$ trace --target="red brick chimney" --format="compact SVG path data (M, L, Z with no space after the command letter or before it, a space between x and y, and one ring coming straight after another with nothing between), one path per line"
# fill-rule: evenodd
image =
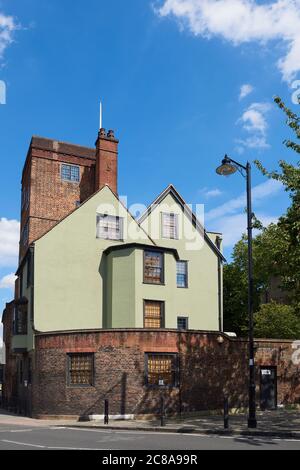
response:
M118 194L117 187L118 158L118 145L119 141L115 138L113 130L108 130L107 135L104 128L99 129L98 137L96 143L96 158L95 181L95 191L100 190L103 186L108 185L114 193Z

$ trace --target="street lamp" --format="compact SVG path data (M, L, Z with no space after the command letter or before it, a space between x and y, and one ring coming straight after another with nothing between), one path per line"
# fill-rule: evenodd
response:
M238 169L243 176L246 171L247 201L247 222L248 244L248 307L249 329L249 404L248 427L251 428L256 428L257 424L256 417L255 379L254 347L253 326L253 271L252 248L252 219L253 217L251 203L251 166L249 162L245 166L237 162L225 155L221 165L216 170L217 174L224 176L228 176L235 173Z

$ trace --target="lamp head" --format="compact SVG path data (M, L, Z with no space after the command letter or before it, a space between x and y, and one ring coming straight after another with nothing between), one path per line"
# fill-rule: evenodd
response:
M226 154L223 160L222 159L222 164L216 169L216 173L223 176L228 176L235 173L237 170L237 168L236 167L228 157Z

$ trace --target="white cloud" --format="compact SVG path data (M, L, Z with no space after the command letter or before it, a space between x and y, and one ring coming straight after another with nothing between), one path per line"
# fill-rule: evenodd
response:
M217 189L214 189L206 191L205 196L208 198L217 197L221 195L222 193L222 191L216 188Z
M181 27L186 27L196 36L200 36L208 39L215 36L226 40L235 46L254 41L265 44L271 41L281 41L285 47L285 51L278 61L277 65L285 81L291 81L300 69L300 0L270 0L266 3L256 0L164 0L162 6L156 10L161 17L174 16L180 23Z
M254 148L267 148L270 146L267 142L267 136L266 136L268 125L266 117L267 112L271 109L271 104L262 102L258 103L257 102L251 104L243 113L241 117L236 122L242 124L243 130L247 132L248 136L243 139L236 139L236 143L243 147Z
M20 225L17 220L9 220L5 218L0 218L0 267L14 267L17 265L18 257L19 237Z
M223 244L224 248L234 246L240 239L243 233L246 233L247 229L247 222L245 213L240 213L232 215L219 218L214 224L214 229L222 234L223 240ZM264 226L267 226L274 221L274 223L279 219L275 216L269 216L262 213L257 213L257 218L261 221ZM254 237L258 232L258 231L254 229L253 233Z
M225 215L234 214L242 209L246 207L246 194L244 193L239 196L230 200L223 204L209 211L205 215L205 221L217 220L220 218L224 218ZM252 188L252 203L258 203L262 200L270 196L273 196L283 189L282 184L278 181L269 178L266 182L257 185Z
M17 28L18 27L15 20L12 16L8 16L0 12L0 58L2 58L4 53L6 49L13 41L13 34L14 32Z
M0 280L0 289L13 289L15 284L16 277L14 273L9 273L11 274L6 275L1 279Z
M252 85L248 84L243 84L240 89L239 100L241 100L243 99L250 94L253 90L254 89Z
M267 123L265 115L267 111L269 111L271 107L269 103L252 103L244 112L240 120L243 124L244 129L250 132L256 131L262 134L266 132L267 127Z
M203 196L208 199L215 197L217 197L223 194L223 193L220 189L216 188L212 189L207 189L209 188L205 187L200 190L199 189L199 194Z

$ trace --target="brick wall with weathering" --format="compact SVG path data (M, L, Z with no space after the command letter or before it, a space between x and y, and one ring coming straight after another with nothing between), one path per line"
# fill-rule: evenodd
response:
M33 137L28 152L22 175L22 191L24 200L21 209L21 224L20 233L21 237L20 248L20 261L25 253L30 243L41 236L60 220L76 208L77 202L82 202L95 192L95 149L61 142L45 138ZM61 167L63 163L67 164L78 165L80 169L80 182L72 182L61 180ZM26 244L22 240L22 233L28 223L28 240Z
M214 332L180 332L173 330L162 331L144 330L93 331L95 332L42 334L36 337L35 365L36 371L34 375L32 411L34 416L52 416L61 415L84 416L92 414L103 414L104 398L109 400L110 414L158 414L161 394L163 394L167 413L194 412L205 410L222 409L224 393L228 395L231 408L247 407L248 387L248 352L247 341L223 336L224 340L221 344L218 340L219 334ZM291 341L268 341L258 340L257 345L257 401L259 405L259 366L277 365L278 371L278 398L281 403L300 403L299 367L292 363L291 357L294 352ZM180 367L179 386L170 388L150 388L145 385L145 356L146 352L167 353L178 353ZM67 354L73 352L94 352L95 367L94 386L86 387L67 386Z

